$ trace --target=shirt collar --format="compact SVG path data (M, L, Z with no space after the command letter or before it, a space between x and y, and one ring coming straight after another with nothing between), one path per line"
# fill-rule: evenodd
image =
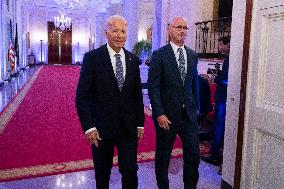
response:
M124 55L124 51L122 47L120 51L118 52L120 53L115 52L109 45L107 42L107 47L110 57L114 57L116 53L117 54L120 54L122 58L123 56L124 58L125 53Z
M170 43L172 47L174 52L176 53L178 49L178 48L182 48L184 51L185 49L184 45L180 46L178 46L172 42L170 40Z

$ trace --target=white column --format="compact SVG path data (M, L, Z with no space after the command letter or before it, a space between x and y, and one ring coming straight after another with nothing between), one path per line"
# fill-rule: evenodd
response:
M107 14L107 18L113 15L123 15L123 10L124 10L122 2L118 1L114 1L110 3L106 6Z
M25 10L25 8L24 4L21 4L21 22L19 23L18 24L19 27L21 27L21 32L19 32L19 39L21 42L20 51L20 55L22 58L22 66L25 67L27 66L28 62L28 51L26 34L28 31L29 14L27 10Z
M25 62L23 61L25 57L23 57L23 36L22 38L23 32L23 28L21 23L23 22L22 8L21 3L20 1L16 1L16 18L18 37L18 43L19 59L19 65L18 69L20 69L24 67L23 63ZM16 34L16 31L15 32Z
M135 43L137 43L138 39L138 29L139 25L138 14L138 8L139 8L138 4L138 0L123 0L123 15L126 19L128 23L128 35L127 40L125 46L125 48L129 50L130 51L132 51L133 48Z
M162 9L162 0L155 0L154 3L155 8L154 11L154 20L152 34L152 50L155 50L161 47L161 30L162 14L163 10Z
M106 44L105 31L105 25L107 17L107 13L105 12L100 12L102 13L98 13L96 16L95 39L95 48L97 48L104 44L105 42Z
M1 3L0 6L0 84L4 79L4 69L5 53L6 55L4 48L4 22L3 24L4 20L4 9L3 4L5 3Z
M79 61L80 62L82 63L84 54L89 51L89 40L90 34L89 27L89 23L87 19L83 19L79 18L81 19L73 19L72 24L72 53L73 51L72 58L72 63L74 64Z

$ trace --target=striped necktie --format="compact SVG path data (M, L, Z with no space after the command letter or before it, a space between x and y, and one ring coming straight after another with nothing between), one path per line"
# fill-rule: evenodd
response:
M122 56L119 54L115 54L116 60L116 77L117 81L120 91L122 90L124 80L123 75L123 67L122 62L120 57Z
M182 81L184 82L185 80L186 75L185 66L185 61L184 54L182 48L178 48L177 51L179 54L178 62L179 62L178 68L180 72Z

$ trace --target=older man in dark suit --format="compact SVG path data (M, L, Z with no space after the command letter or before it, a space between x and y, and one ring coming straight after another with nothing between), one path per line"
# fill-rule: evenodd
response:
M184 42L188 28L186 20L181 17L175 17L170 24L168 29L171 43L153 52L149 71L148 80L149 94L153 112L153 117L155 122L156 134L156 153L155 166L156 178L159 189L169 189L168 169L172 150L175 139L177 134L181 138L183 149L184 170L183 174L184 188L189 189L196 188L199 176L198 170L199 164L199 151L198 128L197 122L199 102L198 99L198 85L197 62L197 57L196 53L184 45Z
M86 53L84 57L79 81L76 94L76 103L78 115L84 132L87 138L92 145L93 157L96 175L96 183L97 189L108 189L114 153L114 147L116 146L118 150L118 160L119 170L122 175L122 189L136 189L138 185L137 170L138 170L137 161L137 151L138 141L143 135L144 113L139 66L139 59L127 50L123 48L126 40L127 32L127 22L123 17L115 15L110 17L107 21L107 28L105 34L108 40L108 43L99 48Z

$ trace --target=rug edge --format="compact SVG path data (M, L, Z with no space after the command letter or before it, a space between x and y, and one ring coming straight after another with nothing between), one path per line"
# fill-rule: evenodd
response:
M4 170L0 170L0 182L4 182L23 179L33 178L37 177L54 175L72 172L74 172L93 169L94 168L92 159L87 159L83 160L66 162L51 164L42 165L26 167L9 169ZM152 161L155 159L155 151L151 151L149 152L141 152L137 154L137 159L138 163L140 163ZM175 148L172 152L172 158L175 158L182 157L182 149L180 148ZM117 161L118 159L116 155L113 159L113 164L117 166Z
M36 80L42 68L41 66L35 73L32 77L21 90L14 98L4 109L0 114L0 121L1 119L0 126L0 134L2 134L8 122L9 122L16 111L21 104L25 97L28 92L33 85Z

